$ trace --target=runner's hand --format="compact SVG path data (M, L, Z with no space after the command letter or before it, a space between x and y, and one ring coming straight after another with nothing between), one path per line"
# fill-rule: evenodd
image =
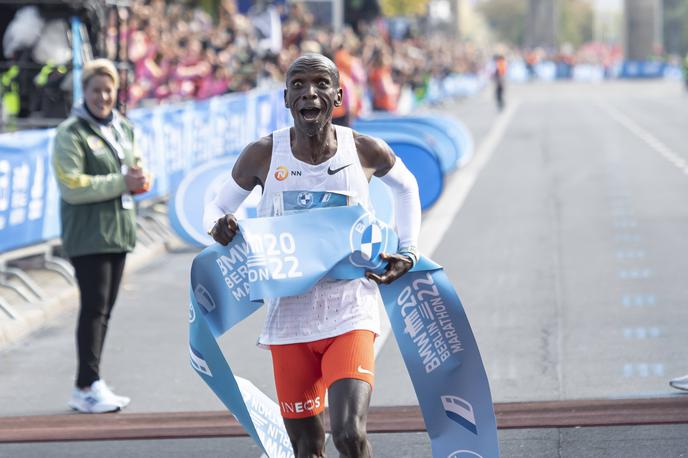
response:
M219 218L209 233L215 241L225 246L234 238L239 229L237 219L231 214L227 214L220 218Z
M390 254L380 253L380 256L383 260L388 262L388 264L385 272L379 275L369 271L365 274L367 278L372 280L379 284L388 284L399 278L407 272L413 267L413 262L411 258L402 254L396 253Z

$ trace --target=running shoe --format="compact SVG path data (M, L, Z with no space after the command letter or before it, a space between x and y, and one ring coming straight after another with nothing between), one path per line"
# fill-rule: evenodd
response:
M89 389L83 389L75 388L73 389L71 398L68 403L69 407L82 413L101 413L116 412L122 409L120 401L110 391L103 388L103 384L100 380L93 383Z
M686 376L676 378L670 381L669 384L676 389L688 391L688 375L684 375Z
M131 400L129 397L118 395L113 392L110 387L106 384L104 380L101 379L93 383L99 385L101 390L108 394L110 396L117 400L119 404L121 409L122 409L128 406Z

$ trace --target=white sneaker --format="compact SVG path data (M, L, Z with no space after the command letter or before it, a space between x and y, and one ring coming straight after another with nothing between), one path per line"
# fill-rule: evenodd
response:
M119 397L113 394L101 379L92 383L90 389L86 390L74 388L71 398L68 403L71 408L83 413L99 413L116 412L122 409L125 405L129 403L129 398ZM122 404L125 400L126 404Z
M105 381L101 379L93 383L98 385L100 390L101 390L111 397L115 399L118 403L121 409L127 407L130 403L131 399L128 397L115 394L111 389L105 382Z
M684 375L686 376L676 378L670 381L669 384L676 389L688 391L688 375Z

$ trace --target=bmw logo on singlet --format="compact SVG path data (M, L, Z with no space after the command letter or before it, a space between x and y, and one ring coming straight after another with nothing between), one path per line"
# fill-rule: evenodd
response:
M313 204L314 200L313 195L311 192L307 192L303 191L305 192L300 192L297 197L297 201L299 206L305 209L310 208Z

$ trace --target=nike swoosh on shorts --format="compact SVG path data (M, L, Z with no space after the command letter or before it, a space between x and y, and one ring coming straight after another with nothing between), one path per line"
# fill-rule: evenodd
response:
M351 164L351 163L333 170L329 166L327 172L329 175L333 175L353 164Z
M364 374L374 375L375 374L371 371L363 368L359 365L357 369L358 372Z

